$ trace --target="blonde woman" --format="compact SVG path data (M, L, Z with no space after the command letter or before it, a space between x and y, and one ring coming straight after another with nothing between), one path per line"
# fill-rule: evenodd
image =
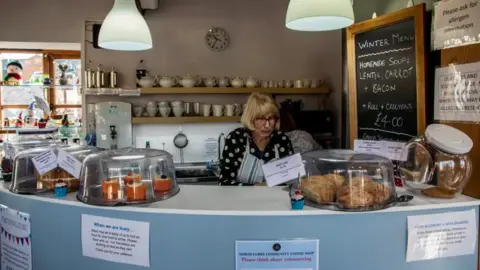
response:
M260 93L253 93L249 96L241 121L244 126L233 131L226 137L222 158L220 162L220 185L254 185L263 183L265 181L262 169L262 165L272 160L282 158L293 154L293 149L290 140L284 133L280 132L279 113L278 105L271 95Z

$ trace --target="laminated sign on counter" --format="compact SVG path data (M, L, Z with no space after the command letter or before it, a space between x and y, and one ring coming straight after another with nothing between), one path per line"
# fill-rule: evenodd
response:
M446 1L439 1L434 4L434 16L432 38L432 49L435 50L472 44L480 42L480 0L450 0Z
M475 63L460 65L452 65L448 67L437 69L435 73L435 89L434 120L447 121L480 122L480 62Z
M0 237L1 249L1 270L32 270L31 235L30 215L9 208L3 205L0 205L0 227L1 233Z

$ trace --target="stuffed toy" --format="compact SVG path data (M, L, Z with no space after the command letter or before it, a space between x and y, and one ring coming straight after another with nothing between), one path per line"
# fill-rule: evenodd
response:
M4 78L4 81L7 82L11 82L15 83L22 84L22 74L23 68L21 64L17 61L12 61L7 64L7 74Z

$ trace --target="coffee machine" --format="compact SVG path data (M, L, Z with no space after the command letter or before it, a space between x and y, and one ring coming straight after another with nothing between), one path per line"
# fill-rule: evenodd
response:
M104 149L115 149L132 147L133 142L132 137L132 127L131 104L123 102L103 102L95 104L96 122L96 147Z

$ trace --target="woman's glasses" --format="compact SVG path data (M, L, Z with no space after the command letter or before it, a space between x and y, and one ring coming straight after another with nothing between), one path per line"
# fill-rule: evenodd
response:
M274 125L276 123L277 119L277 117L275 116L272 116L268 117L261 117L255 118L255 126L257 127L261 127L265 125L267 124L265 123L269 123L269 125Z

